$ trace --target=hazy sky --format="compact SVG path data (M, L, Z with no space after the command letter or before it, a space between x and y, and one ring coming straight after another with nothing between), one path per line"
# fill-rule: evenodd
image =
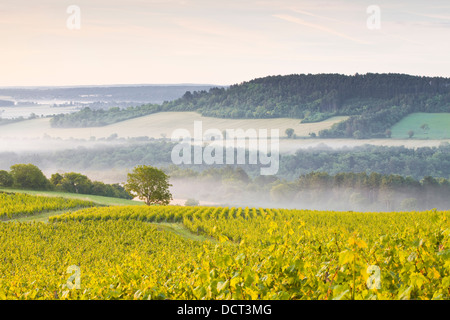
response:
M269 75L301 73L345 73L388 72L450 77L450 0L384 0L380 1L350 0L315 1L293 0L272 1L256 0L69 0L0 0L0 86L165 83L198 83L227 85ZM378 5L381 10L380 29L371 30L367 26L367 20L372 14L366 12L369 5ZM66 11L71 4L80 7L80 30L70 30L66 23L70 15Z

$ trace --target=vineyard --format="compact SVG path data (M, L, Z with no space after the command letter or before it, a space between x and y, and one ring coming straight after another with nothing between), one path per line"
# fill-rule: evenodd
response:
M48 211L64 210L74 208L90 207L94 206L94 202L71 199L67 199L60 197L51 197L35 196L19 193L4 193L0 192L0 220L5 220L21 216L27 216L37 214Z
M0 223L0 299L259 299L366 299L450 299L450 211L366 213L250 208L186 207L169 206L155 207L129 206L90 208L51 217L48 224L38 223ZM191 239L168 231L164 226L178 226L193 235ZM70 266L77 266L79 287L69 289L74 276ZM207 240L194 239L196 235L203 235Z

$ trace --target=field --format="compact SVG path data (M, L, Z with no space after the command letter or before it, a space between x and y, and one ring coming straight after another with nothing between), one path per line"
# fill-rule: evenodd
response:
M35 196L23 193L0 193L0 220L8 220L14 218L25 216L29 216L46 212L53 211L94 206L93 202L74 199L67 199L60 197L53 197Z
M402 120L392 127L392 138L399 139L408 138L408 133L411 129L414 133L413 139L450 139L450 113L414 113L402 119ZM429 130L424 130L421 126L425 124L429 125Z
M17 193L23 193L31 195L49 197L61 197L67 199L72 199L85 201L92 202L98 205L112 206L121 205L143 205L143 203L135 201L125 199L106 197L101 196L80 194L59 192L53 191L40 191L28 190L5 188L0 188L0 192Z
M449 212L406 212L366 213L250 208L117 206L113 207L91 208L50 217L48 223L0 223L0 299L258 299L450 299L450 235Z
M98 139L105 139L116 133L121 138L149 136L158 139L164 136L170 139L172 132L177 129L187 129L193 136L193 129L194 121L203 121L203 132L211 128L216 128L222 131L226 129L279 129L280 137L284 137L286 128L293 128L299 139L281 139L279 147L281 153L294 153L299 149L321 146L325 145L333 148L352 147L368 144L383 146L404 146L408 148L429 147L437 147L444 141L450 142L449 135L445 140L431 133L438 128L430 123L430 130L427 139L415 139L421 136L422 129L415 131L414 139L407 139L407 133L410 129L401 128L403 120L393 128L393 137L389 139L309 139L309 133L313 132L317 133L321 130L329 128L334 124L343 120L348 117L336 117L317 123L300 124L300 120L290 119L249 119L241 120L204 117L194 112L168 112L154 114L98 128L77 128L73 129L51 128L49 118L29 120L2 126L0 133L0 152L13 150L17 152L22 151L63 150L81 146L89 148L94 147L100 142L90 141L91 137ZM111 145L127 142L109 141L103 140L103 143ZM424 114L425 119L436 115ZM419 128L423 120L417 120ZM439 127L442 131L442 123L446 124L444 119ZM72 139L83 139L81 142ZM46 139L50 137L56 139Z
M84 139L89 139L93 136L97 138L107 138L113 134L117 134L121 138L146 136L160 139L162 134L170 138L175 129L188 129L193 137L193 131L194 121L203 121L203 131L212 128L216 128L222 131L226 129L236 129L240 128L245 130L250 128L257 129L279 129L281 137L287 128L293 128L298 136L307 136L311 132L318 133L319 130L330 128L333 124L341 121L347 119L347 117L335 117L318 123L300 124L300 120L284 118L278 119L250 119L240 120L203 117L199 114L194 112L168 112L164 113L158 113L147 116L121 122L103 127L91 128L77 128L73 129L55 128L50 127L50 118L32 120L3 126L0 134L0 138L26 138L33 139L47 135L54 138L69 139L69 138Z

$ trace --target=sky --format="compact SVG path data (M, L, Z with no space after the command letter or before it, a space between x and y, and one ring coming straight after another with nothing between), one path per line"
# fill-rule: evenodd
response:
M250 0L34 0L0 0L0 86L56 86L124 84L171 84L186 83L228 85L270 75L333 73L351 74L372 72L377 73L404 73L413 75L450 77L450 2L446 0L334 0L325 1L284 0L278 1ZM79 16L68 10L73 4L79 8Z

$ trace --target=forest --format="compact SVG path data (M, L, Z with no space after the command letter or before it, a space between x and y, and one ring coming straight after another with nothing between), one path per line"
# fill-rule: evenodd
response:
M402 147L390 147L366 145L352 148L333 149L325 146L316 148L300 149L294 154L281 154L279 171L277 177L281 179L293 180L304 174L314 171L326 172L333 175L344 172L377 172L381 174L395 174L420 180L427 176L450 179L450 145L444 142L438 147L424 147L413 149ZM166 141L147 141L126 146L99 146L95 148L86 148L82 147L60 151L55 151L20 153L6 152L0 153L0 169L6 169L17 163L31 163L45 169L58 168L62 170L101 170L105 168L130 168L140 164L148 164L166 167L172 164L171 154L174 144ZM258 176L260 171L259 165L243 165L242 168L252 177ZM190 168L196 171L202 171L212 166L192 165L179 165L183 168Z

